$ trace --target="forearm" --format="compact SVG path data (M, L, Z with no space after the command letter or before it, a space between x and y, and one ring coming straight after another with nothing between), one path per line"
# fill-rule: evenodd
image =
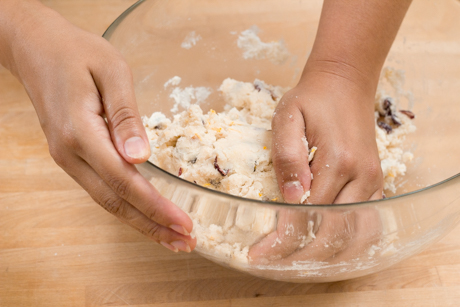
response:
M380 71L410 4L412 0L349 0L345 1L331 0L324 0L319 27L313 49L304 72L319 70L323 72L335 74L339 77L346 78L356 84L360 84L370 91L374 91L379 78Z
M50 14L59 15L45 6L38 0L0 0L1 9L0 10L0 64L7 68L18 78L17 65L15 55L17 51L24 51L26 41L34 36L34 32L37 24L50 18Z

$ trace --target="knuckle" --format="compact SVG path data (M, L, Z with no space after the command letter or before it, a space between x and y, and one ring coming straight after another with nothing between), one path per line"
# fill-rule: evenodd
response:
M356 165L357 161L356 160L356 156L350 151L344 150L337 154L338 158L338 161L340 161L340 163L342 171L343 171L347 173L353 170L353 169Z
M158 218L159 213L157 208L153 207L152 207L148 210L147 214L146 214L149 219L153 221L156 221Z
M285 169L290 168L299 164L299 163L306 162L301 160L301 156L297 154L292 151L278 151L273 153L272 159L274 166L280 169Z
M142 233L147 236L155 239L159 239L159 235L161 228L160 224L152 223L152 225L149 225L145 230L141 230Z
M112 126L113 130L122 129L129 129L135 127L136 127L137 117L137 112L135 111L131 108L127 106L128 104L122 101L121 105L123 105L115 111L110 117L110 122Z
M108 178L108 184L117 195L124 199L125 199L129 198L130 192L130 183L122 178L112 177Z
M81 148L80 143L76 135L72 133L66 132L68 131L63 131L60 136L63 146L69 149L74 152L79 152Z
M378 180L382 178L382 171L380 161L376 160L377 159L373 159L369 161L367 161L366 166L366 172L367 178L373 181L380 181Z
M124 201L120 198L108 197L110 198L107 198L101 202L100 203L103 208L110 213L118 217L124 217L126 212L124 204Z
M51 156L56 163L56 164L62 168L65 168L67 165L65 156L63 151L62 148L53 142L50 142L49 145L49 152Z
M56 163L58 165L62 168L66 168L69 164L69 154L74 153L78 155L81 150L81 145L79 140L73 129L68 126L70 125L66 125L61 129L50 133L48 128L45 133L48 139L48 149L51 156Z
M68 128L64 128L55 133L49 137L49 151L51 156L59 166L64 167L68 164L67 153L72 152L78 154L81 150L81 145L79 140L77 136Z

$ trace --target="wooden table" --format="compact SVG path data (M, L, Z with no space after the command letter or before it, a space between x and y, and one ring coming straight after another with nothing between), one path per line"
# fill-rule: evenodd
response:
M236 306L460 306L460 226L442 240L423 253L385 271L365 277L342 282L319 284L293 284L263 280L221 267L194 254L174 254L148 240L104 211L69 177L50 158L46 141L28 97L20 84L4 68L0 69L0 306ZM131 0L47 0L43 2L57 10L72 22L89 31L101 34L120 13L135 1Z

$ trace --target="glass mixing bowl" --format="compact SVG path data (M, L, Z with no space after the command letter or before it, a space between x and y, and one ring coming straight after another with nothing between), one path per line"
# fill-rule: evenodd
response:
M385 65L405 70L405 88L413 93L414 103L403 101L401 108L411 108L416 115L417 132L408 136L406 144L415 157L408 167L406 175L398 179L396 192L384 200L340 205L294 205L245 199L214 191L186 181L147 162L138 168L160 192L192 216L199 224L197 252L214 262L265 278L295 282L329 282L358 277L382 270L422 251L450 231L460 219L460 108L458 101L460 90L460 3L454 0L438 1L420 0L413 3L390 52ZM219 111L224 108L218 97L217 88L226 77L251 82L258 78L270 84L291 87L296 84L313 43L319 19L322 2L315 0L253 0L219 1L146 0L138 2L121 15L107 30L103 36L123 54L133 71L136 95L141 115L148 115L158 110L170 117L173 101L163 83L175 76L183 77L181 85L204 86L214 90L202 107L206 111L212 108ZM263 261L248 260L244 246L256 242L275 229L288 228L289 217L300 218L317 239L311 237L288 258L282 249ZM245 59L236 42L239 34L255 25L260 29L259 37L266 42L282 40L291 55L282 65L266 59ZM228 244L232 232L243 242ZM196 39L189 40L189 45L183 45L184 39L190 35Z

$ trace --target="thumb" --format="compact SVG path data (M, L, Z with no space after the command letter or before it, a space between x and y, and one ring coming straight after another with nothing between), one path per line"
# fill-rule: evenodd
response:
M112 140L118 152L127 162L135 164L144 162L150 157L150 148L148 139L141 119L137 107L135 96L131 70L123 59L117 57L114 63L97 68L92 72L95 83L102 97L102 100Z
M283 196L285 201L289 203L299 203L305 201L306 192L310 191L311 178L311 174L308 162L308 144L305 137L305 122L302 114L298 107L293 103L286 103L285 95L278 106L272 121L273 132L272 159L279 187Z

